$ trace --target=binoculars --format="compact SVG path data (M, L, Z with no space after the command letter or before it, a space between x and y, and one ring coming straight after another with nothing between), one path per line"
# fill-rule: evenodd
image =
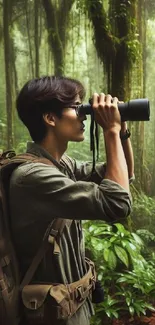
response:
M150 111L149 100L146 98L142 99L137 99L129 100L128 102L124 103L118 103L118 107L121 117L121 121L149 121L150 119ZM91 115L93 111L91 103L91 99L88 104L82 104L78 106L78 114L89 115Z

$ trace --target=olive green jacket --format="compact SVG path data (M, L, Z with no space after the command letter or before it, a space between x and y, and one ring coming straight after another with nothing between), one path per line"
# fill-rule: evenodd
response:
M21 165L13 172L10 183L10 206L12 229L21 270L21 276L23 277L40 245L45 232L48 225L53 219L58 218L72 219L73 223L66 223L60 242L60 254L53 254L53 247L47 251L46 255L35 275L34 280L42 282L70 283L78 280L85 274L86 268L84 259L85 255L83 235L81 224L81 220L95 220L97 219L112 222L124 218L130 213L131 203L130 194L122 187L117 183L104 178L105 170L105 165L101 163L97 165L94 173L92 174L92 163L78 163L74 160L66 156L61 160L60 164L53 159L44 149L34 143L29 143L27 151L40 157L47 158L53 162L53 166L43 164L39 162L33 163L29 161ZM92 313L92 308L89 300L78 313L78 316L75 315L66 325L84 325L89 324L89 317ZM80 313L86 318L80 321Z

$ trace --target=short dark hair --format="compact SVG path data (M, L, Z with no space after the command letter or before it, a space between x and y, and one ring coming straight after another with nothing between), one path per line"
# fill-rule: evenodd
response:
M54 112L60 119L61 117L63 108L68 107L73 104L78 94L82 102L85 95L85 90L82 84L78 80L61 76L45 76L43 77L34 79L29 81L24 85L19 94L16 102L18 115L19 117L28 129L32 139L37 142L42 141L45 136L47 131L45 123L43 119L43 113Z

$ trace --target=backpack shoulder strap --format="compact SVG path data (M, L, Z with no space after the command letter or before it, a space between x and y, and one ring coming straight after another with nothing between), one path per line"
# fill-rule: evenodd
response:
M59 239L67 222L67 220L65 219L57 218L59 219L54 219L49 225L46 231L41 245L37 253L33 259L31 264L24 277L20 285L20 290L22 290L23 289L25 285L29 284L34 274L37 269L47 250L49 249L51 242L53 243L54 241L54 246L58 247L58 251L53 253L58 253L60 249L58 244L57 243L58 237ZM55 244L56 242L56 246Z
M26 154L16 155L12 156L14 157L9 158L5 157L4 159L0 159L0 172L1 182L6 185L4 186L6 189L9 184L10 179L11 175L16 168L21 165L27 162L39 162L53 166L55 165L49 160L45 158L39 157L36 156L31 154L25 153Z
M21 164L25 162L31 162L29 161L36 163L34 162L39 162L49 165L55 166L53 162L52 161L48 159L43 157L39 157L33 154L27 153L23 153L25 154L21 154L14 156L11 160L11 162L14 162L18 164L18 163Z

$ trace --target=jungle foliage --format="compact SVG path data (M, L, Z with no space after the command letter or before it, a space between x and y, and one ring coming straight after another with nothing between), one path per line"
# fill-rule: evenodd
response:
M125 101L133 98L149 97L151 112L150 122L129 122L135 160L135 171L136 179L131 188L133 196L133 211L125 226L118 223L110 225L97 221L92 224L88 221L84 225L86 236L87 249L96 262L100 279L105 289L105 300L101 306L96 306L96 315L93 321L95 325L100 324L110 324L110 319L122 317L125 313L128 317L138 317L153 308L155 293L155 284L154 280L155 268L155 177L155 100L154 92L155 78L154 56L155 38L155 4L154 0L36 0L0 0L0 71L1 75L0 86L0 149L2 150L14 148L18 153L25 151L26 143L30 138L28 133L18 119L15 106L16 98L20 89L27 80L43 75L61 74L73 77L82 81L87 90L86 103L95 91L109 93ZM70 142L67 152L73 157L80 160L91 160L89 128L90 122L88 118L86 125L86 134L84 143L75 144ZM105 161L104 140L100 131L100 148L99 161Z
M105 294L104 302L97 305L95 309L96 313L92 320L92 324L113 324L115 319L123 320L121 324L128 325L132 320L133 324L140 324L141 315L149 315L155 312L155 282L154 278L155 270L155 244L154 219L152 218L155 206L154 201L144 195L138 195L135 199L131 218L128 219L124 225L119 223L109 224L98 221L92 223L89 221L84 223L84 230L85 228L87 254L96 262L98 277L102 284ZM146 230L146 224L150 225ZM139 219L141 219L141 223L139 225Z

